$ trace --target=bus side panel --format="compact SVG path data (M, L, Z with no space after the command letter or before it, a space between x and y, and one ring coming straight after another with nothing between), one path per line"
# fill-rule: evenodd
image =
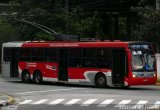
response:
M43 76L43 80L50 81L50 80L53 81L58 81L58 64L56 63L47 62L43 62L41 63L37 63L37 65L36 69L40 70L42 72ZM54 78L54 80L51 80L51 78Z
M94 79L96 74L100 73L100 72L105 74L106 78L107 78L108 75L106 75L111 73L111 70L105 69L88 68L68 68L68 75L69 79L68 82L81 84L85 85L83 84L88 85L94 85Z
M20 75L18 76L21 76L22 71L25 69L27 69L30 74L31 78L32 79L33 79L33 75L36 70L39 70L42 74L44 82L45 81L58 81L58 65L57 63L45 62L19 62L19 71Z
M26 62L19 62L18 64L18 68L19 78L21 78L21 77L23 70L27 69L26 66Z

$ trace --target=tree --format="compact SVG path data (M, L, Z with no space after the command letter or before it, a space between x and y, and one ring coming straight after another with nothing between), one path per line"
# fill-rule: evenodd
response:
M50 35L44 34L41 30L27 24L18 22L11 18L16 18L21 20L23 19L41 24L50 28L61 34L66 34L77 35L81 37L94 37L104 39L110 39L131 40L135 40L139 39L140 40L144 39L149 41L154 39L150 39L149 35L150 34L146 32L155 33L154 30L156 30L159 28L153 29L155 24L151 21L153 16L148 13L155 13L154 16L158 16L152 7L153 3L149 0L120 0L122 1L116 0L110 0L110 2L107 0L99 0L101 1L95 0L69 0L69 12L65 10L65 0L16 0L16 2L21 5L18 7L14 7L11 9L16 10L17 14L8 17L8 20L12 26L19 34L19 40L33 40L38 39L47 40L51 40L54 38ZM131 24L132 30L131 38L126 35L128 35L127 28L126 15L123 14L129 11L130 13L130 7L136 5L139 1L138 7L134 8L134 12L139 12L139 16L135 19L131 18L132 26ZM119 15L119 25L118 23L119 28L118 33L115 27L115 16ZM151 31L147 30L149 25L149 21L153 25ZM111 13L115 10L115 14ZM155 41L159 41L156 38ZM147 19L146 14L148 17ZM44 37L41 36L44 35Z
M138 6L138 7L132 9L135 11L137 11L139 16L137 18L138 22L136 22L136 26L132 34L132 40L138 40L136 39L149 42L153 42L157 44L159 47L160 45L160 12L159 10L155 10L155 9L153 4L154 3L149 0L148 1L148 2L144 0L141 0L141 1Z
M63 33L67 34L76 35L83 37L95 37L100 29L100 25L99 27L100 22L98 21L101 21L100 18L97 18L97 14L96 12L91 14L92 13L85 13L85 11L79 8L75 8L75 9L69 12L67 12L64 10L63 1L54 0L42 1L44 0L39 1L36 5L36 1L30 0L26 0L22 1L18 1L21 5L21 7L19 11L18 10L18 15L14 16L15 17L18 19L24 19L29 21L33 21L37 23L39 23L53 29L59 33ZM12 20L10 20L10 22L14 27L16 26L17 27L16 29L20 34L20 40L33 40L39 38L37 33L41 33L43 32L29 25L20 23ZM52 39L51 37L53 36L46 36L45 34L44 39L47 40L47 39L50 40ZM50 5L53 4L53 6Z

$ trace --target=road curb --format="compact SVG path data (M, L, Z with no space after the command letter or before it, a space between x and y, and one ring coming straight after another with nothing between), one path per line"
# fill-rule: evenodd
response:
M12 104L15 103L14 97L10 96L9 95L9 99L7 101L8 104Z
M14 97L10 95L4 93L0 93L1 97L5 97L6 98L1 101L3 101L8 105L10 105L14 103L15 103ZM4 105L2 104L0 103L0 105Z

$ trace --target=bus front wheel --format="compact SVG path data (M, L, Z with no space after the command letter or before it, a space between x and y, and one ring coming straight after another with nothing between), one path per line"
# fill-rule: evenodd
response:
M28 71L23 71L22 74L22 82L27 83L31 82L30 81L30 76Z
M37 71L34 73L34 77L33 78L35 83L38 84L42 83L42 76L41 72Z
M107 83L106 78L104 74L100 74L96 76L95 79L95 86L99 88L102 88L106 87Z

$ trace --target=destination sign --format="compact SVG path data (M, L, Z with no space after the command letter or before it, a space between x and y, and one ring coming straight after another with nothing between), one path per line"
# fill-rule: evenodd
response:
M149 45L129 45L129 48L134 50L145 49L149 49Z

